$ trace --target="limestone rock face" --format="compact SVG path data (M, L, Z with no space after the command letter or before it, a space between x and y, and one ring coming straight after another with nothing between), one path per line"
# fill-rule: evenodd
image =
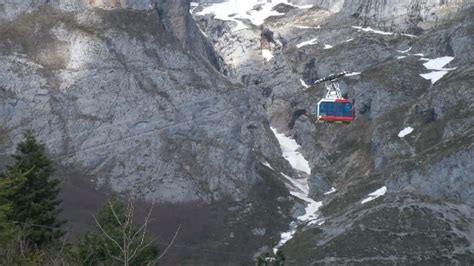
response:
M168 1L164 0L34 0L14 1L2 0L0 3L0 17L14 18L15 16L24 12L30 12L38 8L46 6L66 11L80 11L89 8L98 8L111 10L112 9L120 9L149 10L153 9ZM183 3L186 1L174 1Z
M301 147L300 151L312 166L309 181L310 197L324 201L319 214L324 223L320 225L302 225L291 240L283 248L285 255L299 265L394 264L469 264L474 257L472 230L474 212L472 196L473 186L472 150L474 122L472 115L474 91L473 85L474 23L472 1L343 1L291 1L296 4L314 4L313 8L282 8L279 16L268 17L262 26L243 20L246 29L235 30L236 22L216 19L211 15L196 15L196 20L209 37L226 63L232 78L254 82L261 95L267 117L273 127L292 136ZM311 86L317 78L347 70L352 74L340 80L341 88L354 103L356 110L356 121L349 125L318 123L315 112L318 101L324 96L324 86ZM261 27L273 31L279 44L269 49L273 57L269 60L264 55L259 42ZM430 60L443 57L455 58L442 69L428 69L425 64ZM369 194L382 188L386 195L369 202L365 201ZM437 71L447 74L434 82L422 76ZM409 127L414 129L410 134L400 137L400 132Z
M289 165L282 157L278 142L270 129L261 98L254 81L243 82L227 79L227 67L210 42L196 25L190 14L189 0L129 1L86 0L46 0L42 1L0 0L0 172L8 163L17 143L22 140L24 131L32 130L39 140L45 144L58 169L57 176L61 181L64 216L75 234L90 225L91 216L112 193L130 194L140 200L139 208L146 208L152 200L156 202L150 231L164 240L172 237L179 223L184 229L180 234L180 241L193 250L218 248L224 254L238 250L242 253L235 261L236 266L252 263L252 254L271 238L275 239L289 222L291 205L286 188L263 163L271 164L282 171L291 172ZM229 257L213 254L196 256L185 249L164 258L163 265L189 264L206 265L221 265L229 262ZM248 228L256 228L255 234ZM265 218L260 214L265 209Z
M280 15L267 18L262 25L254 25L250 19L241 19L240 30L235 30L237 22L216 19L212 14L196 15L203 6L223 0L202 0L191 18L189 1L181 0L94 0L46 0L40 1L0 0L0 168L5 164L25 130L31 129L47 147L60 167L83 173L94 186L135 194L144 199L185 204L186 220L198 213L206 225L208 238L196 245L207 249L211 245L229 252L241 249L250 254L270 238L277 239L291 217L296 218L306 210L301 202L295 203L281 180L284 173L297 175L286 161L269 125L290 136L301 146L299 150L309 162L311 172L308 178L309 197L324 201L317 220L297 228L293 239L282 247L288 260L300 265L327 264L450 264L469 264L474 257L473 220L473 134L474 12L471 1L431 1L291 0L291 4L313 4L311 9L282 4L277 8ZM324 96L324 86L312 86L316 79L341 71L354 72L340 81L342 90L355 102L356 121L349 125L318 123L315 114L317 102ZM439 57L455 57L444 69L427 69L424 64ZM275 41L261 49L261 29L271 30ZM367 203L367 195L385 186L387 194ZM227 254L218 260L204 259L196 264L221 265L228 260ZM424 78L428 73L445 76L435 82ZM400 137L399 133L407 127L414 128L410 134ZM194 231L190 230L189 242L196 241ZM271 1L260 1L256 9ZM196 203L212 203L194 208ZM248 239L259 239L249 244Z
M340 13L346 15L350 15L354 17L361 18L365 24L388 28L401 29L408 29L415 31L429 28L441 20L450 20L456 12L461 10L467 8L474 3L472 0L465 1L461 0L450 0L446 1L432 0L424 1L420 0L412 1L407 0L399 1L355 0L294 0L291 2L302 4L311 4L328 10L334 13Z
M417 170L406 173L402 173L387 182L389 192L397 192L405 190L409 188L415 189L414 193L418 193L440 199L448 199L454 201L467 202L465 203L474 204L474 182L472 179L472 174L474 171L472 162L474 152L472 148L465 151L458 152L430 166L425 171Z
M2 165L26 129L31 129L48 148L58 163L82 171L95 178L94 183L107 186L118 192L129 191L147 199L174 202L201 200L208 202L229 197L238 200L244 199L259 177L255 170L255 153L279 155L261 143L275 141L268 137L263 115L252 102L251 95L242 85L229 82L219 71L218 58L209 43L199 31L190 16L189 1L10 1L3 3L2 14L4 18L0 25L0 104Z

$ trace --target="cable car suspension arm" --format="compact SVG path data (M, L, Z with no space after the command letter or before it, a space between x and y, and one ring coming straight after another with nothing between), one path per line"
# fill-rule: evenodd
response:
M339 85L337 81L340 78L346 75L349 72L342 72L337 74L333 74L324 78L317 80L313 83L316 85L321 83L326 82L326 94L325 99L343 99L342 94L339 88Z

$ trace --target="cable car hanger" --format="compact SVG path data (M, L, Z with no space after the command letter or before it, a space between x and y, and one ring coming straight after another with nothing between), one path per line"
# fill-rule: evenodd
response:
M313 85L317 85L321 83L326 82L326 94L325 99L344 99L340 90L339 85L337 81L339 78L343 77L349 73L345 71L338 74L333 74L324 78L315 81Z

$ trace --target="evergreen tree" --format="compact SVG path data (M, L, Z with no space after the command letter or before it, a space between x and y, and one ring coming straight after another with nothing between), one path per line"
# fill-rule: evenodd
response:
M8 244L9 241L12 240L14 232L14 226L6 220L6 215L10 212L11 208L8 204L2 204L4 203L0 204L0 247L4 246L4 245ZM3 185L0 185L0 190L2 186Z
M15 229L15 225L6 218L11 212L12 208L10 203L5 199L8 193L12 187L11 180L4 178L0 178L0 247L6 247L10 242L10 241L14 239Z
M64 223L58 220L58 216L61 211L58 207L60 203L58 198L59 188L58 190L59 180L51 178L54 172L53 163L47 157L44 145L38 143L29 131L24 138L26 139L17 145L17 153L13 155L14 165L7 167L7 171L3 175L3 180L8 180L11 186L5 198L11 207L11 211L7 216L8 220L14 222L21 230L24 236L26 246L31 250L40 249L47 245L54 244L64 233L60 226Z
M284 251L278 250L276 254L276 257L277 265L282 266L284 266L286 259L286 257L283 252Z
M97 228L95 231L87 233L80 242L76 254L76 263L83 265L145 265L154 264L158 258L159 252L153 240L147 236L148 216L142 224L137 224L134 220L134 208L132 202L125 203L117 198L112 198L101 210L96 220Z

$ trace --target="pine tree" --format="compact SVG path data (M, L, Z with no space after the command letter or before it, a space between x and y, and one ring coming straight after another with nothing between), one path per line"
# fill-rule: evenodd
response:
M0 203L0 247L2 247L9 243L13 238L14 232L14 226L6 220L6 215L10 212L11 208L8 204L2 203ZM2 186L3 185L0 185L0 190Z
M5 178L0 178L0 247L5 247L14 239L15 229L15 225L7 219L8 215L12 212L11 204L7 201L6 197L8 193L12 187L11 181Z
M25 243L29 249L40 249L48 245L54 244L64 233L60 226L65 223L57 219L61 211L59 207L60 202L57 197L59 192L59 180L51 178L54 172L53 162L47 158L46 150L44 145L38 143L29 131L25 136L25 140L17 145L17 152L13 156L14 164L8 167L3 179L7 178L11 184L14 184L5 198L9 203L12 210L7 216L10 221L14 222L24 235Z
M147 228L149 220L149 214L143 223L137 224L134 220L135 213L131 199L127 204L116 198L112 198L101 210L96 220L97 230L87 233L80 242L76 254L76 263L83 265L147 265L154 264L158 257L159 253L158 249L155 245L155 241L147 236Z

